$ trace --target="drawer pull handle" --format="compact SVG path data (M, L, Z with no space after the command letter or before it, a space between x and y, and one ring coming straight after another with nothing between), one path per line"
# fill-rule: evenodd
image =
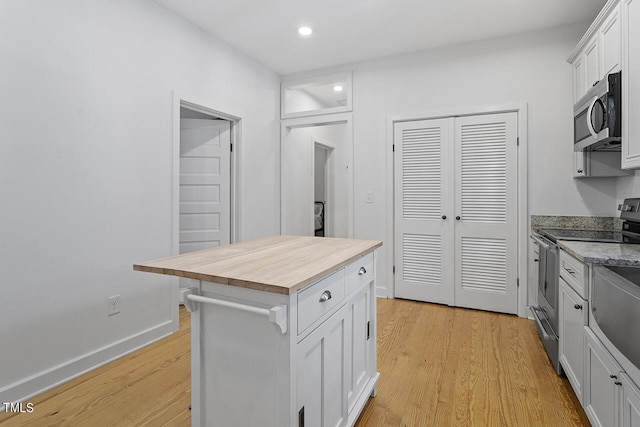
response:
M619 381L615 381L614 384L620 386L623 384Z
M368 271L364 268L366 267L360 267L358 274L361 275L368 273L366 272Z
M568 268L565 268L566 271L572 275L576 274L575 273L572 269Z
M617 375L613 374L610 374L610 378L615 379L617 379Z
M331 293L329 290L325 290L321 295L319 301L320 303L325 302L331 299L332 297Z
M578 304L576 304L575 303L574 308L578 310L582 310L583 306L582 308L582 305Z

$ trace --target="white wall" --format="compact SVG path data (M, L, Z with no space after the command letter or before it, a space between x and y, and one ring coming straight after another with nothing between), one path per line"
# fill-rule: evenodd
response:
M353 70L354 101L354 197L355 237L384 240L377 272L383 292L390 275L392 242L387 240L388 227L392 227L392 217L389 205L392 201L392 170L388 168L391 149L387 127L390 119L431 116L454 111L458 112L485 107L528 104L528 122L529 214L546 215L615 215L616 178L576 180L572 178L572 81L571 68L566 59L589 24L582 24L512 37L491 40L355 64L340 68ZM365 191L373 191L373 204L364 203ZM336 72L336 68L328 70L318 70L318 74Z
M0 291L0 401L9 402L31 394L175 329L170 278L132 271L132 263L171 255L172 102L173 91L226 107L242 116L243 171L243 239L279 233L279 76L218 41L149 0L58 0L5 0L0 3L0 198L2 205L0 228ZM107 296L121 294L121 314L107 318Z
M640 197L640 171L636 171L634 175L630 176L622 177L617 178L617 202L622 203L625 198L635 198Z

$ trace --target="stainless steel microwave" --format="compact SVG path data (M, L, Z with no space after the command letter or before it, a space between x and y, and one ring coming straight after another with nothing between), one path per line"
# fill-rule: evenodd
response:
M574 106L574 151L588 150L593 151L619 151L621 146L621 72L609 74L609 75L595 84Z

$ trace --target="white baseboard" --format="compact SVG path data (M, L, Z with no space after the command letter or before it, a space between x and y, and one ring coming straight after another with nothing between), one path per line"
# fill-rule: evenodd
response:
M376 296L380 298L388 298L388 291L386 287L381 286L377 286L376 289Z
M0 402L22 402L86 373L167 336L174 332L172 320L165 322L131 336L48 369L0 388ZM0 405L0 412L4 412L4 405Z

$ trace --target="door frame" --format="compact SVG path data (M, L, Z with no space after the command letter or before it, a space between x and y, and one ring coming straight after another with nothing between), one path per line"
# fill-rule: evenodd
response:
M336 148L336 145L329 141L312 136L312 141L314 148L312 155L312 162L311 166L315 173L315 150L317 146L319 148L325 152L325 163L324 165L325 171L324 189L325 193L324 220L323 226L325 237L330 229L332 219L329 215L330 220L326 221L327 215L327 205L332 193L333 178L330 172L334 172L334 165L333 152ZM328 205L332 207L331 203Z
M182 107L230 122L230 135L232 147L231 156L230 187L230 242L234 243L242 240L242 233L241 196L242 192L241 171L241 137L242 115L231 111L227 107L216 106L209 101L197 100L193 97L184 96L174 91L173 95L172 116L172 154L171 158L172 168L172 225L171 229L172 255L178 255L179 251L179 199L180 143L180 108Z
M354 228L354 197L353 150L354 150L353 135L353 113L340 113L327 115L281 120L280 151L280 157L281 171L280 175L281 195L280 207L281 211L280 234L284 230L284 226L286 222L286 212L284 208L285 204L286 196L282 190L284 187L284 173L282 172L284 165L284 146L287 136L292 129L316 126L339 124L346 124L347 130L346 138L348 146L346 151L347 165L348 170L347 175L348 188L347 189L347 238L353 238Z
M527 263L528 257L530 221L528 213L528 156L527 103L484 106L426 112L409 113L396 116L387 116L387 147L386 166L387 174L386 203L387 227L386 238L387 242L395 242L394 191L395 172L394 167L394 127L396 123L411 121L475 115L516 112L518 116L518 128L517 132L518 142L517 158L518 162L517 204L518 208L517 219L517 269L518 273L517 302L517 313L519 317L528 317L527 306L531 291L535 286L528 286L528 272ZM378 288L378 295L393 299L395 295L395 278L394 274L395 244L386 252L386 261L387 269L386 280L387 286L385 295L382 289Z

